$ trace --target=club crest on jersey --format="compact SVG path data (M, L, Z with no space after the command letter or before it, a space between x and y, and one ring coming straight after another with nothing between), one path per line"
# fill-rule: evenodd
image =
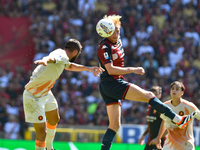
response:
M183 116L184 114L183 110L182 112L181 110L179 113L180 116Z
M154 110L153 112L155 115L156 111L156 110Z
M108 53L106 51L104 54L104 58L107 59L109 59Z
M38 120L42 121L40 120L43 120L43 116L40 116L39 115Z

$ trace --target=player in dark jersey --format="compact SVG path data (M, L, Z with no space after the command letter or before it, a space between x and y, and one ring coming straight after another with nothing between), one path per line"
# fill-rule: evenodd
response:
M151 92L147 91L132 83L125 81L123 75L126 74L133 73L143 75L145 72L142 67L124 67L124 52L120 38L120 32L121 24L120 20L121 16L117 15L112 15L103 17L110 19L114 22L115 26L115 32L110 36L102 40L99 46L98 51L98 57L100 62L100 66L105 70L100 76L101 80L99 87L100 88L100 92L106 104L107 111L109 120L109 126L106 132L103 137L102 142L101 150L109 150L113 139L120 126L121 114L121 99L124 99L136 101L141 101L149 103L155 110L162 114L164 114L176 123L180 128L189 121L195 116L196 112L193 113L187 116L180 116L176 114L168 107L164 104Z
M148 124L148 126L147 128L142 135L139 140L139 144L142 145L144 144L144 140L145 136L149 133L148 140L146 145L144 149L145 150L160 150L158 149L157 149L156 145L150 145L151 140L157 137L162 120L160 117L160 113L155 110L150 106L152 105L149 105L147 111L146 116ZM158 86L154 86L149 90L154 93L156 97L160 99L161 98L162 88ZM163 148L164 142L166 138L164 135L163 138L161 140L161 145Z

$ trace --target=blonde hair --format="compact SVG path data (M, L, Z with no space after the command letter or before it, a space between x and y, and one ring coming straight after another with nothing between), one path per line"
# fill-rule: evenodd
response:
M114 22L115 26L118 25L120 25L121 28L121 23L120 18L123 16L112 14L114 15L110 15L108 16L106 15L102 18L106 19L110 19Z

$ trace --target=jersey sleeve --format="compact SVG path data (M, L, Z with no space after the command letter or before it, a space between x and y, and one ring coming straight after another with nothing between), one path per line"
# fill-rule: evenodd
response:
M67 68L68 65L69 67L70 61L69 63L69 59L65 51L61 49L57 49L55 50L49 54L50 57L55 59L56 60L56 64L57 63L65 64Z
M107 45L105 44L101 46L100 45L98 52L98 56L102 64L104 64L112 62L111 52L111 48Z
M197 111L197 114L195 116L196 119L200 120L200 111L196 106L194 103L190 102L188 102L189 104L188 105L190 106L191 110L191 112L196 111Z

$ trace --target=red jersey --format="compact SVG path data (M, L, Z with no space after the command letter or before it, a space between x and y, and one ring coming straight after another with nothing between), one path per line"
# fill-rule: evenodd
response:
M117 79L121 78L124 79L123 75L109 75L104 65L108 63L113 63L113 66L124 67L124 55L125 55L120 38L116 43L113 43L111 42L106 38L102 40L98 49L98 57L100 62L100 66L105 70L101 75L101 79L104 80L111 78Z

